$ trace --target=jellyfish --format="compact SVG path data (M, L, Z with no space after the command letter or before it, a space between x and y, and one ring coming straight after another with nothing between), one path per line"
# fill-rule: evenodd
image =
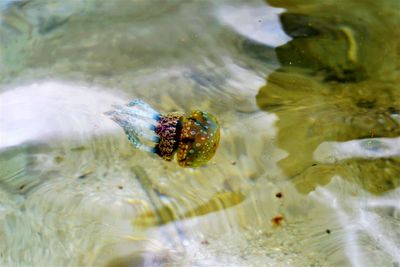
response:
M189 113L173 112L162 114L140 99L136 99L123 106L114 106L114 110L105 113L122 128L130 141L135 148L155 154L167 161L172 161L176 154L176 159L179 165L183 167L198 167L206 164L214 155L217 149L220 138L220 127L216 118L210 113L198 110L194 110Z

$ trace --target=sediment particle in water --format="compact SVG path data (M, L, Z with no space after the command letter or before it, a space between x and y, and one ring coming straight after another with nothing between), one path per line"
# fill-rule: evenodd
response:
M55 158L54 156L54 162L58 164L62 163L64 161L64 157L60 156L56 156Z
M271 221L274 227L275 226L281 226L281 224L284 218L283 215L279 214L275 216Z
M209 241L207 240L202 240L201 243L203 245L209 245Z
M328 228L326 231L327 234L330 234L331 232L330 228L329 230Z

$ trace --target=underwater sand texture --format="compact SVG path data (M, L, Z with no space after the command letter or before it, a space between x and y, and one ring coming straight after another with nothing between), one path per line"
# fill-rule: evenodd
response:
M258 266L266 262L270 267L280 263L287 265L308 264L345 266L372 251L375 255L369 262L385 266L388 261L396 260L396 231L398 191L374 198L353 184L344 182L340 177L309 195L299 194L290 181L281 182L283 175L275 163L287 155L273 143L276 131L273 125L277 118L271 114L259 113L243 115L240 122L223 127L221 146L213 163L206 167L197 169L185 169L132 149L122 130L100 122L95 131L87 132L78 127L70 127L69 138L57 138L57 134L65 134L62 129L56 129L52 138L46 138L46 146L41 145L34 135L31 141L2 152L2 163L10 170L2 175L2 235L6 241L2 248L4 265L17 264L24 266L33 261L38 265L105 266L128 266L133 263L147 266L191 266L221 264L232 266ZM39 84L43 90L37 90L37 85L18 88L14 90L28 96L29 89L43 93L37 99L54 101L51 92L61 92L62 98L75 108L63 107L71 112L60 112L59 106L54 106L53 122L44 116L34 119L40 124L41 119L47 120L47 127L60 120L65 122L82 114L88 115L77 122L89 125L99 119L97 112L92 113L84 103L88 100L68 93L84 90L94 102L107 96L109 92L93 88L52 82ZM387 228L391 234L382 248L376 248ZM111 91L117 102L122 101L117 92ZM250 129L254 132L251 140L245 135ZM360 214L368 219L360 223ZM370 217L374 219L373 224L368 223ZM32 103L32 97L24 101ZM87 137L82 139L79 132ZM357 246L362 241L363 247ZM53 90L62 88L69 90Z

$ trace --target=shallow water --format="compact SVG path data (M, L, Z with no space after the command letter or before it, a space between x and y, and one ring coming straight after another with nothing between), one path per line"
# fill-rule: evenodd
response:
M396 36L399 20L397 1L302 1L298 0L262 1L88 1L4 1L0 3L0 239L0 265L5 266L398 266L400 262L400 161L400 92L398 87L400 46ZM215 114L221 123L221 143L216 155L206 166L194 169L184 168L133 148L120 128L103 114L114 105L124 103L139 97L161 112L201 109Z

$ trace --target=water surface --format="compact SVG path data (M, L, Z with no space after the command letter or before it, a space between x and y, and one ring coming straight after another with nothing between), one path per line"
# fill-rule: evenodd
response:
M277 1L99 1L1 1L0 38L0 232L0 264L6 266L396 266L400 265L399 190L400 177L399 112L399 44L396 33L399 20L397 1ZM183 168L132 148L121 129L103 114L113 105L127 102L139 97L161 112L201 109L215 114L221 123L221 144L216 156L203 168Z

